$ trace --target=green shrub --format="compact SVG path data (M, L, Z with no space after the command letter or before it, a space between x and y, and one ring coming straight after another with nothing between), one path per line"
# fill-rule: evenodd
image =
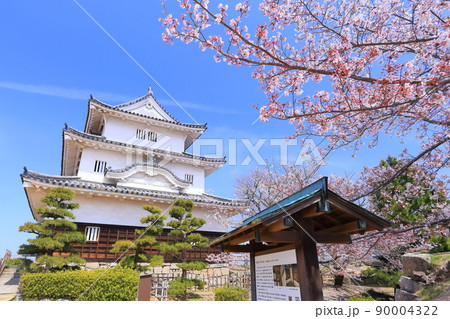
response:
M376 291L372 289L370 289L364 294L358 296L354 296L346 300L349 301L392 301L394 300L394 296L381 292Z
M449 288L450 288L450 282L446 282L448 283L440 283L426 286L426 287L419 291L419 296L421 300L428 301L432 301L436 300L437 297L441 296L444 291Z
M105 268L93 271L81 270L57 272L53 273L30 273L22 276L20 286L20 291L24 300L41 300L46 299L55 300L59 299L93 301L128 301L136 300L139 278L139 273L133 270L120 267L114 267L105 272Z
M195 287L199 289L203 289L206 283L206 282L196 279L178 278L170 281L168 291L167 290L168 295L177 300L184 300L186 295L188 294L188 290L191 288Z
M450 250L450 238L448 238L444 236L435 236L430 238L430 242L434 244L435 246L430 251L430 253L449 252Z
M378 270L371 268L367 268L361 272L362 275L366 277L365 282L369 284L373 284L379 286L386 286L393 287L395 288L398 284L400 277L404 275L402 272L398 271L391 273L386 272Z
M215 289L215 293L214 300L217 301L247 301L248 299L248 292L246 289L237 287L223 287L221 288L217 288Z
M197 261L193 261L195 262L188 262L178 263L177 266L182 269L189 270L202 270L207 268L208 266L208 264L203 262Z
M433 268L437 268L442 266L450 260L450 254L448 253L439 253L435 254L431 254L431 262L430 262Z

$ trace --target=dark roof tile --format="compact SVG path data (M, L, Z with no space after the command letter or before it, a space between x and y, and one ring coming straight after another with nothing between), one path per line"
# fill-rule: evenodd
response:
M128 111L121 109L121 107L124 107L138 102L143 100L149 96L148 93L147 95L127 103L121 104L117 106L112 106L98 100L91 96L89 101L92 101L104 107L121 112L138 116L154 120L170 123L179 125L187 127L194 128L206 129L206 124L196 124L182 123L178 121L166 110L155 100L155 102L174 120L172 121L171 121L164 119L157 118L149 116Z
M241 200L225 198L205 193L197 195L182 193L168 192L145 189L128 187L89 181L83 180L79 177L75 176L56 176L43 174L31 171L25 168L23 174L21 174L22 179L25 178L54 185L60 185L65 182L70 183L70 187L94 189L113 192L117 193L130 194L130 193L142 196L170 199L182 198L191 199L197 203L213 204L232 207L240 207L244 208L248 206L248 202L244 200Z
M79 131L71 127L66 124L64 131L77 135L81 137L110 144L111 144L145 150L149 152L157 153L182 157L189 158L202 161L211 162L225 163L225 157L217 158L207 157L203 156L199 156L192 154L184 152L182 153L164 150L151 148L137 145L114 141L106 139L106 137L87 133Z

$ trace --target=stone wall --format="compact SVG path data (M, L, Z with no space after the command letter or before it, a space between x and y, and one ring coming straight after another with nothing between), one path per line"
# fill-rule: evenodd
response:
M395 290L395 300L400 301L413 301L420 300L417 293L428 285L434 285L445 281L450 278L450 260L449 260L442 264L433 268L431 264L431 256L427 254L406 254L401 257L402 267L402 271L406 275L400 278L399 283L400 288Z
M211 264L206 269L199 271L190 271L189 273L191 274L205 276L226 276L230 275L230 267L226 264ZM173 275L177 276L181 275L181 269L174 263L167 263L160 267L154 267L144 272L146 274L169 275Z
M231 266L231 267L227 264L210 264L206 269L199 271L189 271L189 274L199 278L199 279L211 277L225 277L232 276L236 277L243 278L247 276L250 277L250 271L248 267L236 266ZM181 276L182 270L174 263L166 263L161 267L153 267L141 274L151 274L159 276L170 276L177 277ZM82 268L88 270L101 269L105 269L111 266L116 265L111 263L93 262L89 262ZM143 262L142 265L146 265Z
M407 276L402 276L399 281L400 288L395 290L395 301L417 301L421 299L416 295L417 292L425 287L425 285L429 283L429 279L427 273L431 268L431 256L424 254L406 254L401 257L402 269L403 273Z

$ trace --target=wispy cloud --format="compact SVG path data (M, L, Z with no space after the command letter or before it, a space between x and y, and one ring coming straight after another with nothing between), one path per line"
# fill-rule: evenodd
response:
M73 88L69 88L61 87L50 85L46 85L26 84L14 82L4 81L0 81L0 88L9 89L29 93L66 98L70 99L85 100L92 94L100 99L107 101L116 102L124 102L129 101L134 99L131 97L113 93L98 91L91 91L83 89Z
M222 108L203 104L181 101L182 102L178 102L184 107L190 109L202 111L207 112L222 114L239 114L235 110ZM165 106L177 106L177 105L174 101L165 99L158 99L158 102Z
M28 84L6 81L0 81L0 88L14 90L27 93L44 95L80 100L86 100L89 96L91 94L103 101L122 103L133 100L137 97L132 97L119 94L101 91L92 91L84 89L74 88L69 88L51 85ZM213 113L224 114L237 114L236 110L221 108L203 104L184 101L179 103L184 107L190 109ZM178 106L173 100L167 99L157 99L163 106Z

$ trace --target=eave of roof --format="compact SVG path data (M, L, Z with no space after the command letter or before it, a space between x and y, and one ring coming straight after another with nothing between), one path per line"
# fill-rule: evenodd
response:
M123 147L129 147L146 151L150 153L157 153L163 155L168 155L196 160L203 162L224 164L226 162L225 157L217 158L207 157L203 156L199 156L185 152L181 153L170 151L158 149L151 148L142 146L109 140L104 137L79 131L71 127L66 124L66 125L63 131L70 134L71 133L83 138L103 143L115 145Z
M250 224L256 220L263 220L271 216L275 215L281 211L287 209L293 205L299 202L307 199L319 192L322 191L324 186L326 187L326 178L322 178L317 181L313 183L299 191L287 197L276 204L269 207L265 209L259 213L243 221L243 224Z
M191 199L196 203L223 206L235 208L244 208L248 206L248 202L247 201L225 198L205 193L198 195L182 193L160 191L138 188L113 185L83 180L77 176L59 176L43 174L31 171L24 167L24 171L21 175L22 182L27 179L42 183L49 185L60 186L77 189L83 189L95 191L102 191L114 193L119 193L129 195L168 199L184 198Z
M325 198L339 201L368 219L379 227L387 227L391 226L390 222L347 200L328 189L327 184L327 177L324 177L275 204L265 209L259 213L243 221L243 224L239 227L217 238L210 243L209 246L214 246L233 237L237 237L242 233L255 227L261 224L265 221L278 215L286 215L288 210L292 207L297 205L310 199L318 199L325 195Z

